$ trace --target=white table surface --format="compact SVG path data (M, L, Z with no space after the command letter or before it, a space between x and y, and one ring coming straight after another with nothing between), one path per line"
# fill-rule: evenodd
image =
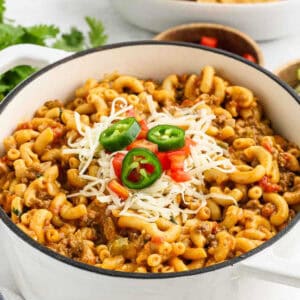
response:
M113 9L110 5L108 0L27 0L6 0L7 12L6 17L15 19L17 23L25 25L31 25L39 23L45 23L58 25L62 30L68 30L73 24L84 31L88 29L83 19L85 16L92 16L102 19L106 27L109 38L108 43L136 40L151 39L153 34L130 25L124 21ZM239 288L245 288L245 292L241 298L243 300L255 300L260 299L271 300L293 300L300 299L300 293L299 289L259 281L255 279L250 279L246 281L242 281ZM300 58L300 35L289 37L279 40L261 43L262 48L265 56L266 68L273 70L292 59ZM8 267L4 256L1 251L1 242L0 245L0 285L8 288L15 289L14 282ZM1 231L0 233L0 242L1 240Z

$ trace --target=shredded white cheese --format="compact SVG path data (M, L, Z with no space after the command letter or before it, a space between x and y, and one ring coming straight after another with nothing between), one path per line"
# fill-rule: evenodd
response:
M99 145L99 135L114 122L124 118L127 111L131 110L133 107L127 103L126 99L119 97L113 100L110 115L101 117L100 123L95 123L92 128L81 123L79 114L75 112L75 119L77 130L81 137L74 141L70 138L68 142L69 148L64 150L64 154L77 154L80 161L79 176L88 181L87 185L77 193L67 196L72 197L79 196L94 197L102 203L108 204L108 210L118 209L122 216L136 216L153 223L160 217L170 219L180 215L184 222L190 214L195 215L200 208L206 205L206 200L210 198L216 198L236 201L231 196L220 194L204 194L202 188L204 184L204 171L211 169L217 169L225 173L232 173L236 168L226 156L226 150L217 145L216 140L205 133L216 116L204 108L202 101L190 108L182 108L177 110L175 116L167 111L157 112L152 97L148 96L147 101L151 116L146 120L149 128L162 124L182 126L186 129L186 136L191 138L196 143L191 148L191 153L185 162L185 170L193 177L190 181L178 183L164 173L152 186L142 190L131 190L129 197L125 202L107 188L108 182L116 177L112 165L113 154L107 154ZM185 197L190 196L197 209L182 209L177 200L177 195L181 195L182 201L186 202ZM96 160L100 168L96 177L90 176L85 173L93 160ZM117 112L116 108L117 104L120 108ZM125 153L128 151L119 151Z

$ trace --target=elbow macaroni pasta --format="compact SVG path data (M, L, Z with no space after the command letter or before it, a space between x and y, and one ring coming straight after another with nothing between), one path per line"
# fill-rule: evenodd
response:
M234 85L220 76L212 66L206 66L200 74L184 75L170 74L161 83L116 73L105 76L101 82L91 78L76 91L74 100L64 105L59 100L47 101L36 113L33 119L19 125L13 134L4 140L6 153L0 160L0 204L19 228L38 242L63 255L97 267L125 272L181 272L209 266L242 254L253 249L272 237L288 223L300 208L299 148L278 135L274 135L253 92L245 87ZM153 223L137 217L120 215L118 211L108 211L106 203L101 203L94 197L80 195L70 198L69 194L76 193L88 184L88 180L80 176L80 163L78 155L63 153L69 140L75 140L78 136L75 117L75 111L80 115L80 122L91 125L109 114L113 99L123 97L134 107L138 120L144 119L151 112L146 101L148 93L153 96L156 109L166 109L171 113L180 111L181 107L189 107L202 100L201 107L215 114L215 119L206 133L227 151L227 156L236 167L234 173L225 173L215 167L204 172L202 188L214 195L194 214L185 219L180 216L169 220L161 217ZM97 177L102 170L95 158L87 170L87 176ZM193 205L193 197L186 195L184 202L179 194L177 199L183 207ZM207 1L226 3L246 1Z

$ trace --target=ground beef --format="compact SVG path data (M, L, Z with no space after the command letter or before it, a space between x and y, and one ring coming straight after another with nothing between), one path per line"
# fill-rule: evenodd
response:
M282 170L279 172L281 173L280 178L279 185L281 186L282 192L290 191L294 184L295 173L291 172L287 172Z
M273 133L272 129L269 126L268 122L266 121L260 122L254 118L250 118L245 120L241 120L241 119L236 122L235 130L238 137L245 137L252 138L258 141L260 136L264 135L265 136L272 135Z

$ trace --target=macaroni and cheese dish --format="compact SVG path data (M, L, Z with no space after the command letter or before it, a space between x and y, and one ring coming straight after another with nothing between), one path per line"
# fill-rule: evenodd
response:
M0 160L0 204L16 225L34 240L59 253L75 260L101 268L127 272L179 272L210 266L241 255L257 247L274 236L288 224L299 209L300 201L299 148L273 131L259 101L253 92L245 87L234 85L218 75L213 67L205 66L200 74L169 75L162 82L142 79L116 73L107 75L100 81L91 78L81 87L77 89L73 100L64 104L59 100L48 100L28 122L19 124L14 132L4 140L5 154Z
M192 1L202 3L212 3L229 4L250 4L261 3L272 2L276 2L279 0L189 0L187 1Z

